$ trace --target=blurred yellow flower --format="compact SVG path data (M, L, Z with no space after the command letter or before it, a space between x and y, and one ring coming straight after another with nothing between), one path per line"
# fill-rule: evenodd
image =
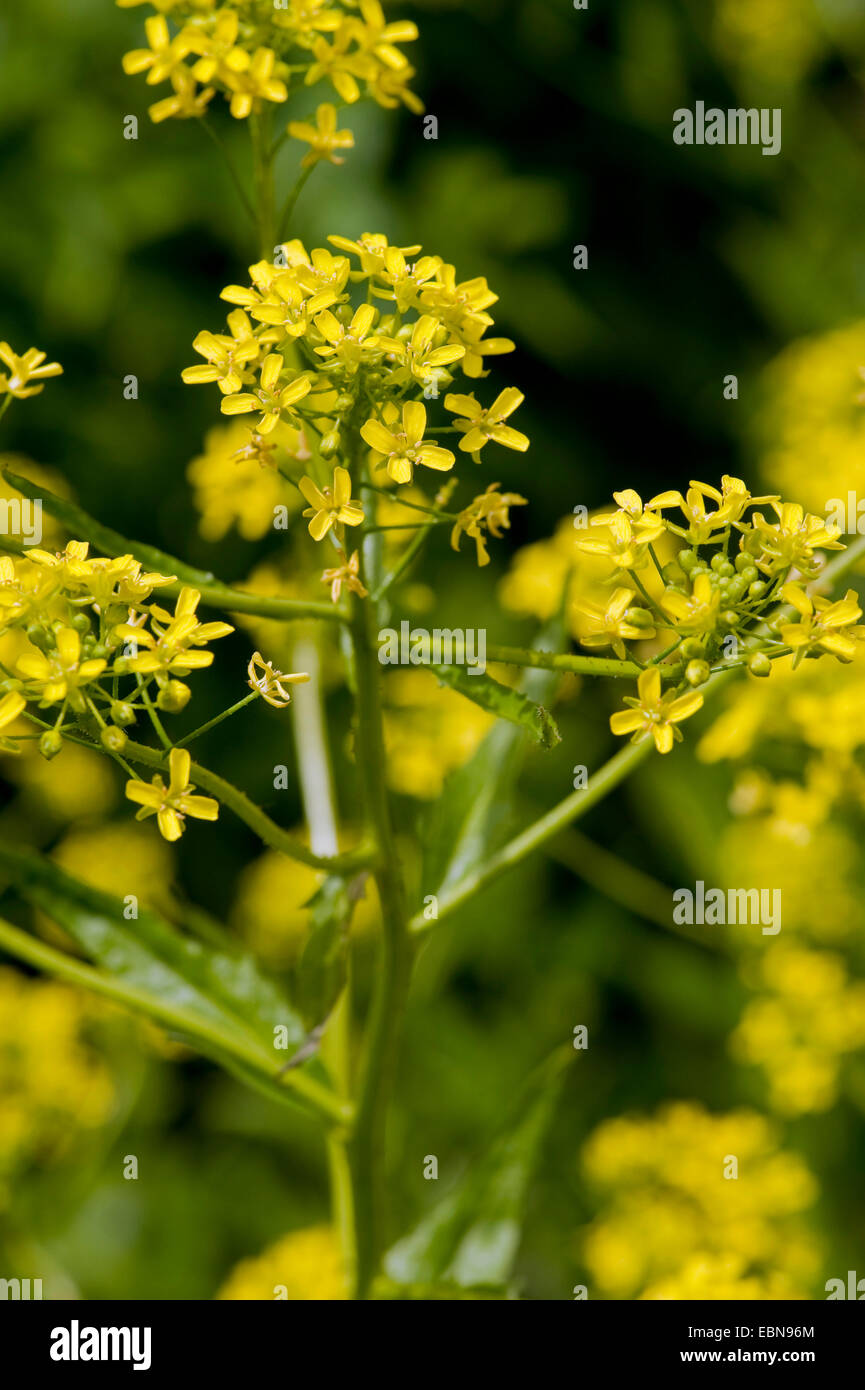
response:
M337 1239L330 1226L318 1226L290 1233L257 1256L242 1260L230 1273L216 1296L218 1300L267 1300L282 1299L303 1301L312 1300L332 1301L347 1299L347 1282Z

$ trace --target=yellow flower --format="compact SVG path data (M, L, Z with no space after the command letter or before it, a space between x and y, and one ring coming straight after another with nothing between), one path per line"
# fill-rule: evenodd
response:
M472 395L449 394L444 400L445 408L459 416L454 422L463 435L459 443L460 450L477 454L490 441L524 453L529 448L529 438L505 422L524 400L524 394L512 387L503 390L489 408L483 408Z
M579 535L575 542L577 548L588 553L605 557L613 562L613 571L638 569L649 563L648 548L653 531L646 531L641 523L635 529L626 513L621 511L593 518L591 524L596 530L585 535Z
M490 559L485 542L484 529L496 538L500 538L502 530L510 527L509 508L516 505L526 505L528 500L514 493L499 494L499 483L492 483L464 509L458 515L456 523L452 529L450 543L453 550L459 550L462 533L475 540L478 566L482 567L488 564Z
M309 673L286 674L275 670L273 666L265 661L260 652L255 651L248 664L249 687L260 694L267 703L276 708L284 708L290 703L291 693L285 685L308 682L310 678Z
M383 337L379 340L382 347L419 382L425 386L441 379L447 367L465 356L464 346L448 343L434 347L435 339L446 332L431 315L422 315L412 326L410 335L395 338Z
M334 525L342 523L353 526L361 524L364 514L361 504L351 499L351 479L347 470L337 465L334 470L332 486L320 489L310 477L304 475L299 482L299 487L304 497L310 505L302 514L309 519L309 532L314 540L320 541Z
M296 121L289 122L287 129L289 136L309 144L311 148L301 161L302 167L311 167L322 159L338 166L346 161L335 152L341 149L349 149L354 147L354 135L349 129L337 130L337 110L332 104L324 103L317 108L315 123Z
M856 642L850 634L839 629L852 628L862 615L855 589L848 590L844 599L833 602L818 596L809 596L801 586L795 583L787 583L782 590L782 598L800 613L801 622L781 624L779 631L783 642L794 649L794 668L808 651L820 650L830 653L842 661L851 661L856 654Z
M195 789L189 782L191 759L188 750L172 748L169 755L170 780L167 789L160 774L155 775L150 784L136 779L128 782L125 789L127 798L141 805L135 819L142 820L156 813L160 832L167 841L178 841L185 828L185 817L215 821L218 816L219 806L217 801L208 797L193 795Z
M223 80L231 93L230 110L233 117L244 120L263 99L274 103L283 103L287 98L288 93L284 82L275 75L277 60L275 52L267 47L258 47L248 66L240 70L226 68L222 74Z
M663 510L672 506L679 506L688 524L684 536L694 545L702 545L711 541L716 531L724 529L730 525L735 514L739 514L740 501L738 492L731 493L714 511L706 511L706 495L717 498L717 491L702 484L691 484L685 496L677 491L669 491L656 495L646 505L649 510ZM669 523L672 529L682 531Z
M715 629L719 615L721 595L719 589L713 585L708 574L701 572L693 579L691 595L687 596L670 589L666 590L661 599L661 608L681 630L693 633L708 633Z
M0 697L0 735L2 735L2 731L15 721L26 707L26 700L18 691L11 691ZM18 753L18 745L8 738L0 736L0 750L13 753Z
M619 659L627 659L626 641L649 640L657 634L649 619L648 610L640 608L639 613L643 615L639 626L629 620L629 614L635 594L634 590L620 587L615 589L604 607L585 599L576 598L574 607L590 619L591 629L579 638L580 644L588 648L594 648L611 646Z
M777 524L766 521L761 513L754 513L753 524L762 546L762 552L755 563L766 573L776 573L794 567L810 578L814 576L813 555L815 550L842 550L846 547L838 539L840 533L839 528L814 515L805 515L803 507L797 503L772 503L778 518Z
M432 672L417 670L392 670L384 682L385 706L384 721L388 784L399 794L432 801L440 796L447 776L469 760L495 721L491 715L446 686L440 685Z
M407 65L406 57L393 45L415 40L418 36L417 26L413 22L405 20L388 23L379 0L359 0L363 24L357 26L356 33L362 49L373 53L386 67L397 70Z
M360 429L361 436L373 451L373 465L378 468L386 466L388 476L398 484L411 483L414 465L422 465L437 471L449 471L454 465L456 457L448 450L423 441L427 418L426 408L420 402L409 402L403 405L401 414L396 404L389 402L384 407L381 420L370 418Z
M393 298L399 312L403 313L417 305L422 289L438 272L442 266L441 257L427 255L412 263L408 262L402 250L397 247L387 247L384 258L384 268L377 273L388 289L373 288L373 293L380 297Z
M81 710L85 705L80 689L96 678L105 670L106 662L103 658L81 661L81 640L78 631L65 626L56 632L56 649L46 654L41 652L26 654L18 659L17 669L29 684L35 685L42 707L67 699L74 708Z
M643 670L638 678L638 700L626 697L624 702L633 708L612 714L610 721L611 730L615 735L635 734L631 741L635 743L651 733L659 753L666 754L672 749L674 740L681 740L682 735L675 725L697 712L703 706L703 694L694 690L676 698L672 690L661 695L661 674L656 666Z
M62 374L63 368L58 362L45 363L46 352L31 347L21 357L15 354L8 343L0 341L0 361L8 370L8 374L0 371L0 395L7 393L19 399L23 399L39 393L44 389L44 380Z
M320 582L331 585L331 602L338 603L343 585L360 598L366 597L368 592L359 578L359 553L355 550L347 560L343 552L343 564L337 567L325 569L322 574Z
M740 520L745 510L751 506L780 501L778 495L752 496L742 480L730 475L722 475L720 491L713 486L692 480L690 486L705 497L709 497L718 504L718 510L734 523Z
M347 1295L346 1276L336 1236L330 1227L314 1227L293 1232L282 1238L259 1256L241 1261L230 1274L217 1295L219 1300L271 1300L278 1298L331 1301L345 1299Z
M325 340L325 344L315 347L316 354L325 359L337 358L341 366L351 374L355 373L360 365L379 349L379 338L368 336L376 315L374 307L366 303L356 310L347 328L329 310L325 310L314 317L314 324Z
M200 646L234 632L234 627L221 621L201 623L195 615L201 596L200 592L185 586L176 600L174 615L155 606L150 610L153 632L129 623L120 625L115 630L115 636L145 650L128 659L128 669L143 675L155 675L158 683L163 684L169 675L184 676L194 669L203 669L213 662L213 653L187 648Z
M148 109L149 117L155 124L171 118L185 119L200 118L206 114L206 109L215 92L213 86L198 90L194 77L186 68L181 66L175 69L171 74L170 80L173 91L172 95L153 103Z
M356 241L337 235L331 235L326 239L339 249L358 256L360 261L361 269L357 274L362 278L380 275L385 271L387 255L389 247L387 237L382 234L363 233ZM419 244L400 248L389 248L399 250L404 257L416 255L422 248Z
M193 347L206 361L206 365L196 365L183 369L181 376L185 384L217 383L221 392L225 394L238 393L245 378L252 379L244 371L245 365L257 359L260 351L258 342L252 336L241 342L226 335L216 335L204 329L193 341Z
M311 383L308 377L299 374L285 385L280 385L280 377L285 367L284 357L272 352L263 361L260 371L260 387L253 393L247 393L224 395L221 404L222 413L232 416L257 411L261 413L254 429L260 434L267 434L274 430L280 422L283 411L287 411L311 391Z
M169 78L177 69L191 50L188 34L183 32L172 38L167 22L163 15L152 15L145 22L145 31L149 47L132 51L124 55L122 62L124 72L129 76L147 71L147 84L155 85Z

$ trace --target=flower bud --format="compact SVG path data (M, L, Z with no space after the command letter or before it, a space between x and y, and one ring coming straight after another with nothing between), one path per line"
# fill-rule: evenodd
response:
M158 708L163 711L173 713L180 712L189 701L191 694L189 687L177 680L170 680L166 686L159 691L156 702Z
M59 754L62 748L63 742L61 734L55 730L50 730L43 733L39 741L39 748L40 752L47 760L51 760Z
M123 727L127 727L135 722L136 718L135 711L129 702L118 701L114 701L110 708L110 716L114 724Z
M54 644L53 640L53 636L42 624L36 623L32 623L27 627L26 632L27 639L36 647L40 650L44 652L51 650Z
M771 672L771 660L765 652L758 651L754 653L749 657L747 665L749 672L756 677L768 677Z
M702 643L694 637L690 637L683 642L679 650L682 656L688 659L702 659L704 656L704 648Z
M328 459L334 456L338 451L340 444L340 433L338 429L334 429L328 433L322 438L320 446L320 451L322 458Z
M654 621L650 612L646 609L642 607L635 607L627 610L624 615L626 621L636 628L647 629L652 627Z
M691 660L688 664L685 671L685 679L691 686L695 687L703 684L709 679L710 673L710 668L708 664L705 660Z
M127 742L127 736L122 729L114 726L107 726L101 730L100 738L102 744L109 752L118 753L122 752Z
M766 581L758 580L749 585L749 596L754 599L761 599L765 594L768 588Z
M77 612L71 619L69 625L80 634L88 633L91 627L89 615L85 612Z

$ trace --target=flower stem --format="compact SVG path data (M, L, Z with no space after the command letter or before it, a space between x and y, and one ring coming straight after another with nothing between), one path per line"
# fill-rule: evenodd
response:
M612 677L631 677L639 675L642 668L633 661L624 661L612 658L598 658L531 650L488 643L486 650L487 660L523 667L530 667Z
M180 748L191 742L218 725L255 700L259 699L259 691L254 691L201 726L177 741L174 746Z
M413 954L406 928L406 913L384 773L385 760L374 603L354 597L352 632L356 686L356 755L369 831L379 854L374 872L382 913L382 951L370 1021L354 1130L350 1146L357 1243L355 1298L368 1299L384 1244L382 1223L385 1170L385 1134L387 1114L394 1083L395 1070Z

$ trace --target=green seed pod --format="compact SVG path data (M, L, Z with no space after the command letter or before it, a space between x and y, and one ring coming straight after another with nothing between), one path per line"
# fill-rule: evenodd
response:
M107 726L101 730L100 738L102 744L108 751L118 753L122 752L126 745L127 741L127 736L124 731L120 728L112 726Z
M135 722L136 718L136 713L132 706L128 702L118 701L114 701L110 708L110 715L113 722L117 725L123 727L127 727Z
M688 664L685 671L685 679L691 686L695 687L703 684L709 679L710 673L710 668L707 662L703 660L691 660Z
M159 709L165 712L176 713L181 711L189 701L191 694L189 687L177 680L170 680L167 685L159 691L156 702Z
M39 741L39 749L41 754L49 761L58 755L62 749L63 743L61 734L55 730L50 730L43 733Z
M771 672L771 659L763 652L758 651L754 653L749 657L747 665L749 672L756 677L768 677Z

